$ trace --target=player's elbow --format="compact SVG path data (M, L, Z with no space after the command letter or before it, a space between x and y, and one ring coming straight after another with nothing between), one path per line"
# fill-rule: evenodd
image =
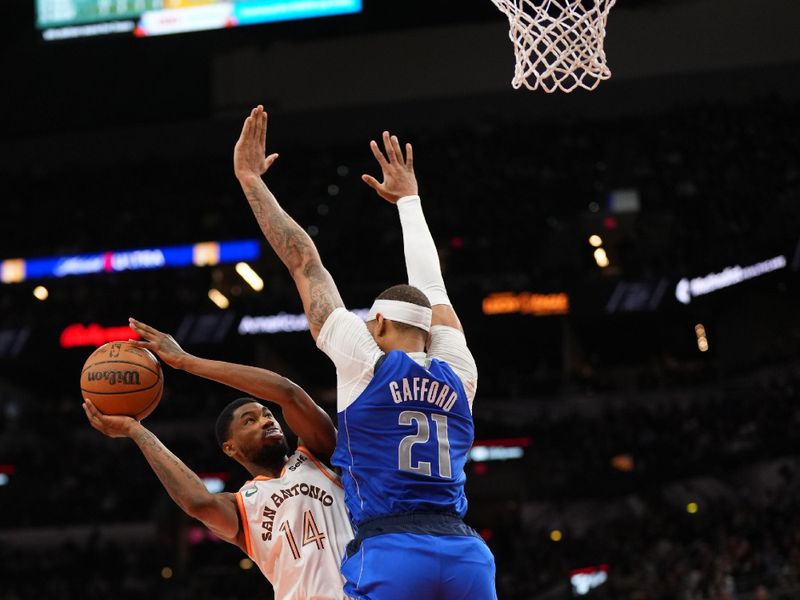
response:
M287 263L288 269L294 278L303 277L311 270L317 267L322 267L322 262L320 256L316 248L312 243L297 250L292 256L290 262Z
M277 403L284 409L299 405L301 402L302 390L295 384L287 379L283 378L282 380L271 386L270 394L265 394L263 399Z

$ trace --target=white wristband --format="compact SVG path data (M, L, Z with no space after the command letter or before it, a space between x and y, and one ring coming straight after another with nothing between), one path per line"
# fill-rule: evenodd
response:
M404 250L409 284L418 288L425 293L432 305L446 305L451 306L442 277L437 249L430 232L423 213L419 196L414 195L404 197L398 200L397 205L403 233Z

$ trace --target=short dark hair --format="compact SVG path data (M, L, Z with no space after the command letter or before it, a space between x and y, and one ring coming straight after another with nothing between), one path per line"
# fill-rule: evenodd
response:
M426 295L419 289L413 286L406 284L399 284L388 288L381 293L376 299L394 300L407 302L428 308L432 308L430 302Z
M261 403L253 397L242 397L234 400L224 407L217 418L215 425L215 433L217 441L220 447L230 439L230 428L235 410L241 406L252 402Z
M427 308L432 308L430 302L426 295L419 289L413 286L406 284L399 284L388 288L378 295L376 300L380 299L401 301L406 302ZM391 321L398 330L407 330L412 329L416 330L422 334L427 338L428 333L424 330L418 327L395 321Z

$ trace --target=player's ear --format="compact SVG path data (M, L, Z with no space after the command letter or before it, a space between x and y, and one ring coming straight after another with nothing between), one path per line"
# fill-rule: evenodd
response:
M222 444L222 449L225 454L229 457L233 458L235 453L235 449L233 445L230 441L227 441Z
M375 337L380 338L385 337L387 333L388 323L381 313L377 313L376 318Z

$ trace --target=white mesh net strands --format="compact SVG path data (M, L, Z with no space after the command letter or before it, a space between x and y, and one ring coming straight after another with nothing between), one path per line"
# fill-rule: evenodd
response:
M611 74L606 62L604 44L608 15L617 0L491 0L508 17L510 28L509 37L514 45L516 59L515 74L512 85L516 90L523 86L531 90L542 89L549 94L561 90L568 93L580 87L590 91L595 89L601 81L609 79Z

